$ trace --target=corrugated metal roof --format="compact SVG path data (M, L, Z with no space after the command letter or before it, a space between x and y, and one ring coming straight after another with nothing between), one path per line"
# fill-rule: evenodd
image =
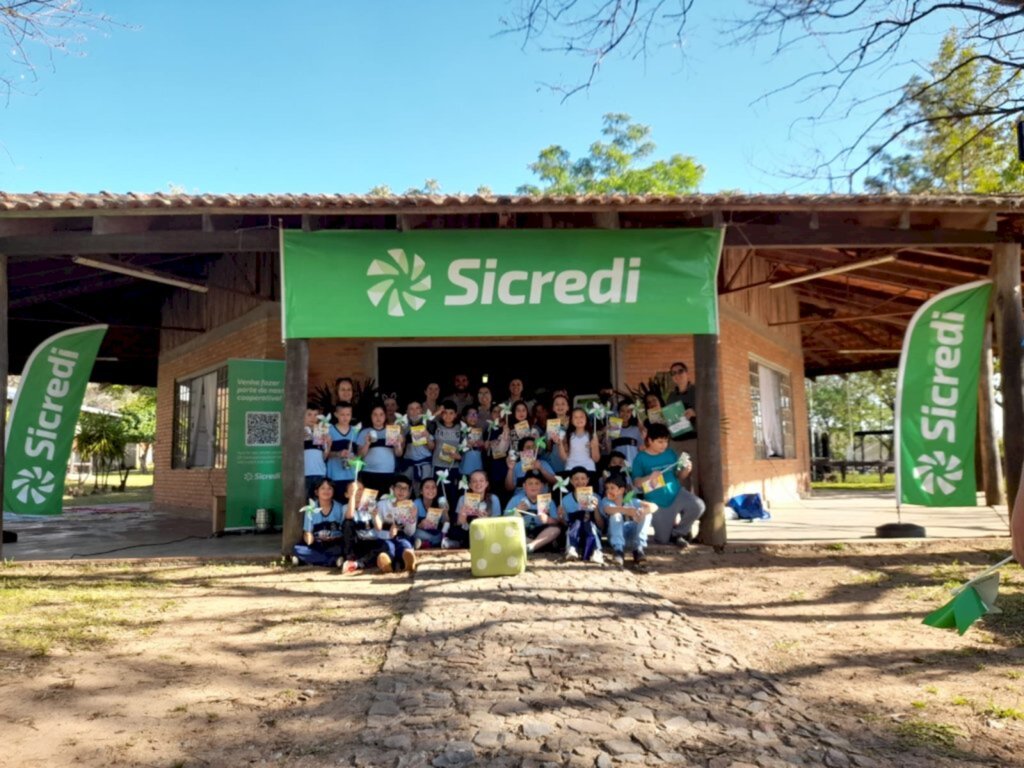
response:
M813 210L840 210L877 209L1018 211L1024 208L1024 195L971 195L949 196L915 195L834 195L746 194L697 194L678 196L644 195L592 195L570 196L526 195L404 195L380 196L345 194L236 194L114 193L42 192L24 193L0 192L0 213L37 212L122 212L143 210L154 213L192 211L210 212L227 210L258 212L270 211L315 212L373 211L383 213L414 209L427 212L433 209L512 209L535 210L630 208L638 209Z

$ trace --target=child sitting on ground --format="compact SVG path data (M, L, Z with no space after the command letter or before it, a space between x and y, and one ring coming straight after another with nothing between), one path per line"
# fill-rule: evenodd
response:
M343 520L342 524L343 542L342 556L337 559L337 564L347 576L364 569L377 555L382 548L375 523L376 491L366 489L360 481L353 481L347 487L347 502L343 508Z
M417 526L416 506L411 499L411 485L409 479L402 475L396 475L390 488L390 497L385 497L378 502L376 512L376 527L381 533L383 548L377 556L377 564L382 573L390 573L394 570L414 572L416 568L416 557L412 540Z
M624 553L627 548L632 550L634 565L642 569L646 559L645 553L650 515L658 509L653 503L636 499L624 500L630 482L624 475L616 473L609 476L605 482L605 498L601 500L600 509L607 522L608 539L613 552L614 563L621 568L624 564Z
M437 483L434 478L427 478L422 481L420 492L420 498L416 500L418 524L413 545L417 548L433 548L440 547L444 537L449 529L449 525L445 511L438 497L439 493Z
M517 458L510 453L506 460L505 490L514 493L522 484L525 474L530 471L537 471L541 477L543 485L543 492L548 492L551 484L555 482L556 476L549 463L538 457L536 447L536 439L531 436L520 438L518 445L519 454Z
M570 471L570 482L573 488L571 493L563 497L559 510L559 517L567 527L565 556L567 561L583 560L603 564L599 527L604 527L599 508L599 499L590 484L590 477L585 467L577 466Z
M304 515L302 542L294 544L292 559L294 565L305 564L321 566L334 566L342 552L343 533L342 528L344 514L342 505L334 499L334 490L332 482L324 477L314 489L316 509L307 508Z
M538 471L530 470L525 474L522 487L510 500L504 512L505 516L518 514L523 517L528 541L527 553L532 554L547 547L556 548L563 529L552 503L550 494L543 493L544 479Z
M443 548L463 548L468 546L470 525L475 518L501 516L501 510L498 498L489 492L489 484L485 473L482 469L473 472L469 478L469 491L461 496L456 504L454 517L448 536L442 544Z

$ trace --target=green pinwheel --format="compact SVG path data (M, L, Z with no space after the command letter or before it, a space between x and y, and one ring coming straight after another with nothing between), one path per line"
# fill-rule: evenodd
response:
M407 427L409 423L408 417L406 414L396 413L394 419L394 423L398 426L403 427Z
M559 503L561 503L566 492L568 492L569 484L569 478L558 476L553 485L553 490L559 492Z
M350 458L348 463L350 468L353 470L354 474L353 482L357 482L359 473L365 465L365 461L359 457Z
M500 403L499 410L500 416L503 418L508 418L512 413L512 408L511 404L507 402Z
M955 596L948 602L924 618L922 623L937 628L955 628L961 636L981 617L990 613L999 613L1000 609L995 604L998 595L999 579L998 570L1015 559L1011 556L989 568L954 591Z
M547 445L547 441L544 436L540 436L534 440L536 453L539 455L545 452Z

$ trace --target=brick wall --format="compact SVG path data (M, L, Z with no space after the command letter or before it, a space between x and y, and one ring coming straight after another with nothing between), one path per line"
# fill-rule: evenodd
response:
M267 304L209 333L204 334L161 355L159 362L157 388L156 439L154 446L154 502L163 506L196 510L198 514L206 514L210 509L212 496L225 494L226 474L225 469L172 469L173 407L176 381L189 378L225 364L230 358L267 359L283 359L283 347L281 343L279 305Z

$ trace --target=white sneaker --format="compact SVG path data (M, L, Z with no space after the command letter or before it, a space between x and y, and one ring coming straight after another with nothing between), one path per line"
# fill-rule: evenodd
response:
M456 543L444 536L441 543L441 549L452 549L456 548Z
M591 561L592 562L598 565L604 565L604 559L603 554L599 549L592 554Z
M298 566L301 564L300 560L297 555L292 555L291 558L291 564L294 566Z
M565 559L568 561L579 561L579 555L577 551L574 547L570 546L566 548Z

